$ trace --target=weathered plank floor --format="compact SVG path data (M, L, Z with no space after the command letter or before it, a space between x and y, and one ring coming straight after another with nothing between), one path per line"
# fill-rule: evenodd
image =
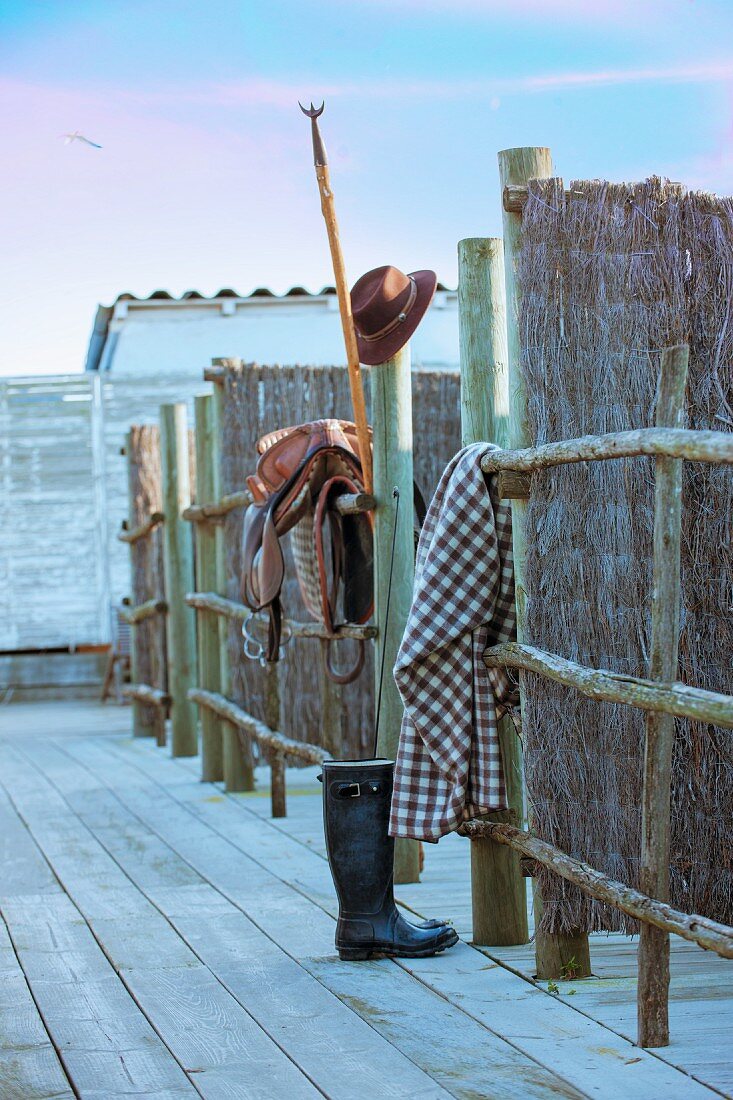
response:
M289 818L272 822L266 792L234 797L197 780L197 761L172 761L165 750L128 737L129 712L112 707L19 704L0 708L0 1095L5 1100L48 1097L191 1096L298 1100L302 1097L366 1098L517 1097L693 1098L732 1092L730 966L682 944L674 950L673 1045L659 1057L636 1049L623 1035L633 1034L633 948L622 937L610 937L593 956L599 979L567 985L554 997L521 975L531 973L531 949L475 949L465 942L437 959L340 963L333 950L335 899L323 852L319 791L312 769L289 774ZM467 842L451 838L428 851L424 882L398 891L415 912L452 917L464 937L471 938Z

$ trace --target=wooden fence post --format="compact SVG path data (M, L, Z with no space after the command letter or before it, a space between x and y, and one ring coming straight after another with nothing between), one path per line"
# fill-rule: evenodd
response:
M143 517L139 514L136 506L137 488L137 464L133 441L133 434L131 430L126 434L124 451L127 459L128 477L128 524L131 529L137 526ZM157 736L154 709L133 697L132 702L133 737ZM130 626L130 676L132 684L136 685L149 678L141 676L141 636L134 626ZM131 583L132 605L142 602L143 597L136 591L134 562L136 550L135 544L131 544L130 549Z
M670 683L677 679L681 589L680 570L682 463L680 459L661 457L656 459L651 640L649 679ZM668 902L669 891L671 769L676 720L669 714L649 712L646 719L646 729L642 808L642 838L639 889L659 901ZM637 1006L638 1044L646 1048L669 1045L668 995L670 968L669 933L642 922L639 941ZM656 412L656 427L678 428L682 426L688 366L688 346L680 345L663 351Z
M378 733L378 754L394 761L397 751L403 708L392 672L411 606L414 570L413 499L413 455L411 357L408 345L387 362L370 368L372 402L374 495L376 499L374 543L374 575L375 615L378 631L375 648L375 702L379 695L380 670L384 653L384 673ZM398 837L396 842L394 865L396 883L419 882L419 848L416 841ZM400 497L389 620L386 631L385 624L392 540L395 518L395 503L392 493L395 486L399 489Z
M214 400L210 394L195 397L196 498L200 502L217 500L215 487ZM199 686L206 690L221 693L220 668L220 633L218 617L206 610L200 610L197 615L198 660ZM222 722L210 708L203 707L198 711L201 730L201 781L213 782L223 780ZM194 523L196 588L200 592L214 592L217 584L216 527L213 523L203 522Z
M461 416L462 446L485 440L504 448L508 445L508 365L503 242L501 238L470 238L458 242L459 281L458 286L459 332L461 372Z
M503 264L503 241L498 238L461 240L458 246L459 274L458 288L461 384L461 431L463 446L486 440L506 447L508 397L505 294ZM471 841L473 942L486 945L513 945L527 943L529 939L526 890L518 853L487 838ZM488 820L513 823L521 827L523 808L521 747L512 720L505 716L498 724L510 810L486 815Z
M189 453L186 406L181 403L161 405L160 410L160 442L163 491L165 584L167 604L168 688L172 701L171 723L173 756L195 756L198 750L196 706L188 699L188 691L195 685L196 667L195 614L185 601L185 595L193 590L194 582L192 534L189 523L182 519L182 512L190 503Z
M224 721L222 728L223 756L223 769L225 789L231 793L255 790L254 770L252 754L244 749L247 742L246 735L241 736L236 727ZM225 418L225 388L222 382L215 382L213 389L214 415L214 454L213 458L214 476L214 488L213 499L219 500L224 493L231 490L231 486L227 485L224 468L223 441ZM221 616L218 623L220 654L219 660L221 693L231 699L232 683L229 655L229 620ZM216 558L216 592L224 597L228 596L225 536L226 518L224 524L215 528ZM241 360L213 359L211 365L224 367L234 363L241 364Z
M517 281L517 269L521 247L521 213L507 211L502 200L507 323L509 408L508 445L512 448L524 448L533 444L529 437L526 393L521 366L521 346L518 323L519 307L519 289ZM549 149L537 147L504 150L499 153L499 170L502 198L505 186L512 185L526 187L529 180L535 178L548 178L552 176L552 161ZM579 930L570 936L563 936L561 945L548 933L536 932L535 943L538 976L545 978L560 977L556 962L562 953L565 963L573 957L578 961L588 958L588 934ZM526 501L512 500L514 569L519 642L524 640L526 601L524 582ZM589 965L577 977L590 976Z

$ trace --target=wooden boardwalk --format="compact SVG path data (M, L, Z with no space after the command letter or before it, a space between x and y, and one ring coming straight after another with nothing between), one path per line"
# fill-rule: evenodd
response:
M333 950L335 899L323 851L319 792L314 769L289 773L289 818L271 822L267 792L232 796L197 780L198 761L172 761L165 750L129 737L129 710L68 704L0 707L0 1097L4 1100L77 1096L97 1100L120 1096L236 1098L299 1100L303 1097L438 1099L573 1097L679 1100L733 1094L733 1056L729 1041L733 1010L730 964L683 944L673 948L672 1046L656 1055L639 1050L624 1037L633 1034L633 946L621 936L593 942L596 980L563 984L558 996L531 981L531 949L474 949L467 941L437 959L341 963ZM450 838L428 852L424 882L398 890L402 900L415 912L452 917L465 939L471 939L467 841Z

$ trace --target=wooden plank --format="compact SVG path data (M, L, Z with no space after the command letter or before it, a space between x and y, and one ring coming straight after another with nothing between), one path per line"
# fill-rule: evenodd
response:
M486 441L505 447L508 440L508 392L505 291L503 273L503 242L496 238L459 241L459 308L462 445ZM508 849L504 851L489 840L478 840L471 844L473 926L474 941L478 943L525 943L529 937L527 921L526 882L521 873L518 854ZM490 820L522 822L523 818L523 793L521 745L510 718L505 716L500 722L500 736L509 810L487 815Z
M483 1095L489 1082L505 1097L573 1096L586 1096L543 1068L415 982L386 959L357 968L340 962L333 955L333 919L302 894L303 880L310 880L312 867L328 874L324 861L296 845L303 857L297 867L290 866L301 887L296 893L271 871L220 836L218 856L211 840L205 846L205 854L195 852L201 841L191 839L190 814L177 815L156 785L156 795L134 795L136 814L206 876L214 885L307 970L455 1097ZM205 803L214 814L230 806L229 820L244 819L233 799ZM254 818L248 823L257 832L268 833L268 824ZM89 757L89 746L78 747L82 759ZM125 783L122 796L128 803L130 789ZM105 768L100 762L94 766L101 778ZM229 836L233 827L226 821L221 825ZM443 1036L440 1045L430 1035ZM180 783L172 789L180 793ZM254 848L261 856L261 845Z
M118 918L106 921L93 918L90 923L101 945L110 956L122 980L180 1065L195 1077L196 1086L203 1096L216 1097L224 1094L225 1081L237 1077L240 1097L263 1100L263 1081L276 1076L284 1093L301 1099L318 1095L316 1090L188 948L154 907L136 890L152 935L140 934L140 926ZM37 772L30 774L28 757L24 767L6 747L1 754L15 787L23 785L27 791L19 796L20 808L40 846L59 863L57 837L61 825L67 854L76 841L97 866L106 865L105 881L90 880L85 859L67 859L61 876L67 891L84 913L88 892L105 892L105 882L128 878L71 811L51 785ZM99 784L77 767L81 792ZM44 813L39 807L40 796L48 800L57 809Z
M377 703L377 756L396 759L403 707L392 673L411 607L414 569L413 496L413 448L411 358L409 343L390 360L370 369L371 405L373 428L373 493L376 500L374 535L374 576L375 620L378 630L375 646L375 699ZM414 840L398 837L395 843L394 871L395 883L419 881L419 846ZM400 496L397 502L392 492L396 487ZM394 570L391 564L394 535Z
M4 921L0 919L0 1035L0 1093L3 1097L32 1098L74 1098L74 1093L33 998Z
M682 492L682 460L661 457L656 459L653 552L653 578L649 675L652 680L669 683L677 678L681 593L680 563ZM642 801L642 835L639 889L664 903L669 899L671 776L676 721L671 714L650 712L646 719ZM643 923L640 930L638 992L638 1043L644 1047L669 1046L668 992L670 978L669 961L669 932ZM682 425L689 353L687 344L663 350L657 397L656 427L678 428Z
M196 679L195 618L193 611L185 604L185 594L193 588L193 546L191 529L180 515L190 502L188 438L185 404L160 406L160 438L163 485L163 509L167 521L163 524L166 598L169 609L167 620L168 690L173 700L171 720L171 750L173 756L196 755L198 744L196 708L187 696Z
M15 899L5 907L5 915L32 991L54 1043L61 1052L66 1070L80 1096L150 1095L166 1090L177 1096L197 1094L184 1073L140 1011L69 898L60 894L51 899L32 895Z
M196 815L197 820L202 819L211 823L212 828L217 828L227 840L249 852L257 852L258 858L266 862L268 867L286 881L292 881L297 888L305 891L316 904L335 915L336 909L329 877L323 858L319 870L312 857L315 853L312 845L307 844L308 836L304 825L305 819L302 815L297 822L294 815L286 822L266 822L266 833L287 834L292 828L306 843L302 843L294 837L284 851L282 839L276 835L270 837L257 835L248 827L236 824L235 811L239 812L240 816L255 812L259 806L257 799L239 800L226 800L222 803L204 798L200 789L194 783L184 786L177 784L167 789L178 798L183 798L185 803ZM583 1066L597 1054L604 1055L607 1047L614 1047L615 1037L594 1023L584 1045L580 1040L574 1054L572 1046L567 1052L566 1065L570 1066L577 1061L577 1073L583 1072ZM668 1076L660 1075L658 1095L666 1095L667 1091L683 1096L687 1095L685 1090L690 1087L688 1079L684 1077L679 1081L677 1073ZM527 975L533 974L535 968L532 948L493 948L493 952L501 950L502 956L524 951L527 957ZM416 909L424 916L433 916L439 909L435 891ZM144 754L140 761L146 771L164 781L164 770L147 758L149 754ZM642 1097L649 1095L648 1088L649 1080L646 1070L639 1078L642 1083L635 1089L630 1087L630 1095ZM297 807L306 803L313 807L317 819L320 814L320 800L316 798L298 799L291 797L291 805ZM292 844L309 850L311 854L307 858L307 870L293 854ZM298 943L300 937L299 924L296 918L289 929L290 943ZM455 888L448 887L447 896L449 903L446 907L446 915L453 915L451 910L454 905ZM424 884L401 889L409 892L413 898L418 897L424 888ZM617 1079L611 1076L607 1095L615 1100ZM435 960L436 967L445 966L451 955L447 954ZM570 997L564 1005L569 1014L573 1011L577 1002ZM535 990L535 994L545 998L551 1004L557 1003L555 997L548 997L546 993ZM178 828L182 833L186 828L185 819L179 819ZM467 1012L471 1008L464 997L459 1002ZM631 1053L631 1066L639 1065L635 1058L640 1052ZM253 877L243 869L235 874L246 875L250 883ZM690 948L699 958L707 960L708 956L700 954L697 949ZM584 982L574 982L572 986L578 990L585 986ZM653 1067L659 1063L650 1056L644 1055ZM632 1084L633 1069L628 1069L628 1085ZM552 1058L552 1044L546 1044L545 1050ZM594 944L605 943L605 938L595 937ZM172 811L161 810L161 817L168 817ZM462 841L455 836L453 847L461 845ZM524 1032L520 1027L519 1032L521 1045L524 1041ZM633 1004L633 989L628 996L629 1004ZM450 846L447 841L442 841L439 849ZM603 1090L597 1083L598 1095L604 1095ZM682 941L678 941L681 949L687 948ZM677 1093L670 1086L676 1082ZM429 858L433 857L432 847L429 852ZM455 863L455 856L451 856L450 861ZM296 868L292 865L296 858ZM624 1051L624 1043L619 1050ZM577 1080L582 1084L582 1076ZM316 833L315 827L310 833ZM467 883L467 876L462 882ZM628 1037L633 1038L630 1031Z
M65 769L66 797L96 837L153 902L218 979L319 1087L331 1095L361 1098L364 1080L377 1063L384 1068L385 1076L370 1083L370 1095L391 1097L399 1087L404 1095L446 1096L433 1082L343 1006L229 902L209 886L157 836L122 806L110 789L98 789L92 799L86 785L74 796L74 780L80 768ZM309 1026L315 1016L324 1030L324 1040L314 1043ZM43 761L43 770L60 778L62 768L49 757L50 765ZM182 867L194 880L182 884ZM155 944L160 942L158 935L144 936ZM351 1070L344 1080L344 1065Z

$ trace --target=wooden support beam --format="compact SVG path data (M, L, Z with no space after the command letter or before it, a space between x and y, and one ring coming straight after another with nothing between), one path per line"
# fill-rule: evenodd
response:
M272 819L287 817L286 790L286 775L285 758L282 753L274 753L271 762L271 811Z
M664 683L625 675L602 669L592 669L531 646L515 643L507 643L486 649L484 659L488 667L505 666L527 670L574 688L584 695L595 700L625 704L649 711L690 718L699 722L733 729L733 697L696 688L677 682Z
M195 688L189 691L189 698L199 705L209 707L235 727L244 731L264 747L299 759L308 764L321 764L325 760L330 758L328 753L320 747L291 739L276 731L272 731L260 720L249 714L236 704L219 694Z
M378 755L392 760L396 758L403 707L392 672L411 606L414 571L413 496L413 453L411 359L409 343L390 360L370 369L373 431L373 489L376 500L374 543L374 575L375 619L378 629L375 651L375 700L379 697L380 669L385 658L377 746ZM415 840L396 838L394 861L395 883L419 882L419 847ZM391 552L396 513L393 492L395 486L400 492L389 622L386 618Z
M122 529L117 535L118 540L128 544L133 544L143 538L148 537L157 526L164 522L166 516L161 512L154 512L146 521L138 525L133 528L129 528L127 521L123 521ZM129 454L129 446L125 451Z
M198 750L197 721L196 709L188 698L188 692L196 680L195 615L185 602L185 593L194 586L192 530L182 518L182 512L190 504L189 453L186 405L180 404L164 404L160 408L160 439L163 488L163 510L167 518L163 526L166 597L169 609L167 624L169 691L173 701L172 714L172 753L174 757L196 755Z
M655 465L655 498L653 552L653 582L649 674L654 681L673 682L677 675L681 593L680 561L681 527L682 460L658 456ZM675 723L672 714L652 712L647 715L642 798L642 836L639 886L642 891L666 902L669 897L671 778ZM668 994L670 977L668 932L645 924L640 930L637 999L638 1045L645 1047L669 1046ZM689 355L687 344L663 351L657 397L656 426L677 429L682 424Z
M167 601L153 598L133 607L122 607L119 612L121 618L130 626L134 626L157 614L163 614L167 612L168 608Z
M490 836L498 843L507 845L551 870L589 895L618 909L643 922L672 933L726 958L733 958L733 929L698 914L686 914L629 886L611 879L603 873L529 833L508 825L472 820L461 826L461 833L471 838Z
M657 427L585 437L532 447L488 454L482 460L482 469L486 474L507 471L529 472L554 466L593 460L609 460L643 455L674 458L718 464L733 464L733 436L729 433L714 431L679 429Z
M231 484L232 472L225 465L223 443L226 420L226 390L224 379L227 370L233 368L240 369L243 362L239 359L223 359L212 359L212 371L218 372L213 393L214 412L213 457L214 486L213 499L218 500L234 494L235 486ZM254 764L253 754L248 735L227 721L223 727L223 764L225 789L231 792L251 791L255 789ZM232 693L232 679L229 652L229 620L221 616L218 624L219 640L220 691L225 696L230 697ZM222 597L226 597L228 589L227 554L226 549L226 515L225 525L215 527L216 565L216 592Z
M461 433L463 446L487 440L505 448L508 440L508 392L505 295L503 264L503 243L500 238L462 240L458 246L459 276L458 288L461 386ZM529 937L525 881L517 853L488 839L480 839L471 845L471 879L473 922L473 941L478 944L511 945L528 943ZM521 746L509 717L501 719L499 732L510 809L485 815L491 821L521 823L523 808Z
M148 705L165 709L171 706L172 702L171 696L159 689L146 684L131 684L123 687L122 692L123 695Z
M205 501L214 495L215 432L213 398L210 394L195 397L196 497ZM219 628L217 620L208 615L199 614L197 624L198 658L198 685L206 690L221 691ZM223 777L223 732L221 719L208 708L201 708L199 715L201 734L201 779L206 782L222 781ZM216 544L214 528L207 524L197 524L194 532L196 585L201 590L215 589L216 584ZM191 509L187 508L183 514L183 519Z

